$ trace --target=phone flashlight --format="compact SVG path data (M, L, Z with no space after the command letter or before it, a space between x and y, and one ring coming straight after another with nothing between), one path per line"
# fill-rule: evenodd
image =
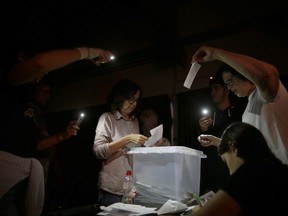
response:
M83 113L81 113L78 118L76 123L77 127L78 125L79 127L82 122L85 116L85 114Z
M110 55L110 60L114 60L115 58L116 57L112 55L111 57Z
M209 110L205 108L203 109L202 110L202 114L205 116L209 114Z

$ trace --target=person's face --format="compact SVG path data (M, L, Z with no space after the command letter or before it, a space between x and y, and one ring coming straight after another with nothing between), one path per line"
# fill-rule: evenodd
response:
M141 123L141 128L143 135L147 136L147 137L151 136L150 130L156 127L157 127L157 120L156 120L152 117L148 118L147 117L144 121L142 118Z
M43 87L39 87L36 91L35 96L35 103L42 106L46 106L48 103L50 99L51 91L50 87L48 86L41 86Z
M120 113L125 116L129 116L135 109L136 108L139 101L140 95L140 91L138 90L134 96L130 99L128 101L128 99L124 101L120 110Z
M220 156L221 158L227 166L229 170L230 175L234 173L244 162L242 159L237 156L237 149L233 147L231 147L231 149Z
M225 98L227 98L229 94L229 90L227 89L223 86L219 84L215 84L217 83L210 85L211 90L210 94L211 94L212 99L215 104L218 104L225 100L227 99Z
M226 84L228 89L232 91L236 96L240 97L244 97L249 96L249 95L254 88L255 90L255 87L250 81L242 80L236 76L229 72L223 72L223 80L225 84Z

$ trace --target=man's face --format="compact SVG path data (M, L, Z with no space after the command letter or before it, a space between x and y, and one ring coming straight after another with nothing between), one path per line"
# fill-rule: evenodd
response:
M35 93L35 103L42 106L46 106L48 103L50 99L51 91L51 90L50 86L46 85L44 86L42 86L38 87Z
M211 96L214 103L217 104L222 103L220 102L224 101L227 96L229 92L230 91L226 91L228 90L223 86L219 84L215 83L210 86L211 90Z
M254 88L255 90L255 85L249 81L243 80L229 72L223 72L223 80L229 90L233 92L236 96L240 97L244 97L249 96L249 95Z

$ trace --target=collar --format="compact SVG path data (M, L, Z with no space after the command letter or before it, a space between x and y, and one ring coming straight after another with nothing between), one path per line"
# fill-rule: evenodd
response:
M116 117L114 118L118 120L122 118L123 119L128 121L128 120L124 118L124 117L119 111L115 111L114 113L113 111L113 116ZM135 119L135 118L134 114L130 120L131 121Z

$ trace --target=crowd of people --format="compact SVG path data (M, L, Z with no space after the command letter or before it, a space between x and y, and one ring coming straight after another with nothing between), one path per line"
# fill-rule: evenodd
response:
M214 197L192 214L197 215L272 215L287 211L288 201L285 197L288 190L285 186L288 179L288 114L286 110L288 106L288 93L279 79L279 72L275 66L250 56L208 46L202 46L193 54L192 61L205 65L205 62L222 61L222 65L210 83L211 97L215 105L213 111L199 119L199 141L207 157L202 170L204 191L212 190L216 193ZM51 89L45 78L48 73L80 60L90 60L98 66L111 60L112 55L110 51L97 48L81 47L79 48L52 50L28 55L24 52L19 52L18 59L8 72L1 88L2 103L1 110L5 115L0 116L0 214L4 216L21 215L38 216L42 213L45 201L45 188L51 155L56 145L76 135L81 128L73 118L63 130L55 134L50 133L46 123L46 107L50 97ZM91 150L102 165L99 175L99 204L105 206L122 201L123 192L123 181L127 170L132 169L132 160L127 152L134 147L141 147L151 137L150 130L159 125L156 113L150 110L141 111L140 103L142 96L142 88L129 78L118 81L112 88L107 97L108 110L101 115L95 128L94 146ZM228 99L232 91L237 97L248 97L248 102L245 109L239 108ZM172 145L168 139L162 138L154 146L167 146ZM277 197L277 200L270 197Z
M288 136L286 131L288 127L288 114L284 112L288 104L288 95L287 91L279 79L279 72L273 65L250 56L208 46L201 46L194 54L192 58L192 62L207 62L219 60L235 70L228 69L222 70L222 77L224 82L229 90L239 97L248 97L248 102L242 117L242 122L232 124L225 130L220 138L210 134L201 134L198 138L199 142L205 147L213 145L218 147L218 153L229 168L230 176L223 184L212 199L208 201L206 205L193 213L193 215L259 215L282 214L279 212L286 212L288 200L283 195L283 191L287 191L286 183L282 182L287 180L288 148ZM264 195L260 195L269 188L272 191L268 192L280 198L280 206L276 208L270 206L272 201Z
M222 75L222 71L227 69L234 70L223 63L220 67L213 78L209 82L211 98L213 103L213 106L209 108L205 106L202 112L206 110L207 113L202 113L199 119L199 127L198 134L209 134L221 137L224 130L227 126L233 122L241 121L241 118L245 107L240 103L236 103L233 99L233 94L227 87L223 80ZM206 159L202 160L201 179L201 192L203 193L211 191L216 192L222 184L222 183L226 181L229 176L228 168L226 166L218 155L217 146L207 146L209 147L200 148L207 157Z
M1 95L2 101L0 123L1 132L0 136L1 168L0 181L1 195L0 214L4 216L20 215L35 216L40 215L43 210L46 191L44 190L51 156L53 149L58 143L77 135L77 131L80 129L75 120L71 120L63 130L55 134L49 134L45 117L46 107L50 97L51 89L44 77L50 72L83 59L87 59L98 65L110 61L112 54L110 51L97 48L92 48L84 47L68 49L51 50L44 52L35 53L25 50L23 50L19 47L17 54L17 58L11 61L11 67L5 73L5 78L1 84Z

